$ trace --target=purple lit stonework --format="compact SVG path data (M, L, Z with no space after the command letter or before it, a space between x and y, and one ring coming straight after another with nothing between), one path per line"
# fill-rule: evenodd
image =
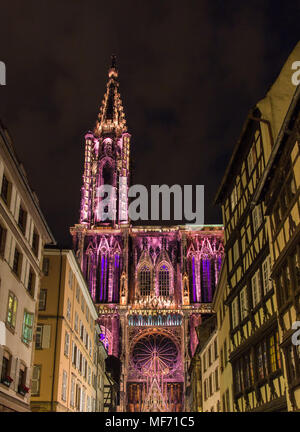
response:
M109 355L120 359L121 367L119 411L184 411L185 380L190 360L197 346L197 335L195 329L200 322L212 313L211 303L221 266L223 254L223 228L219 226L132 226L128 218L127 188L130 184L130 135L127 130L124 112L119 92L118 72L114 64L109 71L108 81L95 129L85 135L85 155L79 224L71 228L76 255L90 288L91 294L98 308L102 340ZM116 189L115 210L113 220L101 220L98 187L108 183Z

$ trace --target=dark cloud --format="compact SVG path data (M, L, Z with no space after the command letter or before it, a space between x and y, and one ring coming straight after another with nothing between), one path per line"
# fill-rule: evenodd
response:
M132 141L132 156L134 160L134 182L144 184L205 184L206 223L221 223L220 211L211 204L247 112L265 93L296 43L298 36L299 8L297 2L252 1L248 2L234 1L122 1L106 2L97 0L77 1L12 1L1 7L0 58L7 66L7 86L0 88L0 115L12 133L17 151L26 168L32 186L38 193L43 210L58 240L65 242L69 240L68 227L78 221L80 188L82 175L84 133L94 125L105 87L107 70L112 52L117 55L120 73L121 92Z

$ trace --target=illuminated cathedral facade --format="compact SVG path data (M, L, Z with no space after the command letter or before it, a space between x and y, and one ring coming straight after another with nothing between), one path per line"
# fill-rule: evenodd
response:
M128 202L127 191L130 184L130 150L131 136L128 132L119 90L118 71L113 60L108 76L106 91L100 109L95 129L85 134L85 154L79 223L71 228L75 253L88 283L91 295L98 309L102 340L109 356L119 359L121 364L118 411L184 411L187 369L198 342L196 330L201 321L212 314L211 303L223 259L223 230L221 226L196 225L166 226L133 226L128 217ZM99 209L102 198L98 188L105 184L111 185L116 192L112 220L106 220Z

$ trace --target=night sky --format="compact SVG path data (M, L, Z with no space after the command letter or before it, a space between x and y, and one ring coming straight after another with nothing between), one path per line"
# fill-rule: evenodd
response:
M7 85L0 87L0 117L11 133L18 156L25 166L31 186L38 194L43 211L57 241L66 245L70 244L69 227L78 222L84 151L84 134L94 127L99 107L104 94L111 54L116 54L120 80L120 89L129 131L132 135L133 184L205 184L205 223L221 223L221 212L212 202L248 111L266 92L275 79L289 54L299 39L300 2L295 0L277 1L148 1L103 1L99 0L15 1L1 1L0 48L0 60L7 64Z

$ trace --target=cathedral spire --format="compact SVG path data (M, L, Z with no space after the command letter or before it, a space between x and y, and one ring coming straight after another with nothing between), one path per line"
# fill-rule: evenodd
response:
M111 65L108 71L108 81L106 87L106 91L99 111L98 118L94 132L96 136L100 136L102 134L109 134L114 133L118 136L127 131L125 115L123 109L122 102L119 91L118 72L116 64L116 56L112 54L111 61Z

